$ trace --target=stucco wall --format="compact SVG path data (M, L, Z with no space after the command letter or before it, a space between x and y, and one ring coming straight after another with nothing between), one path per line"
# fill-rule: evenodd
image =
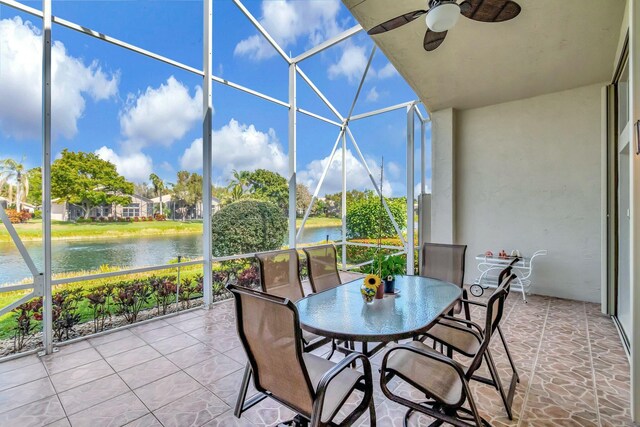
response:
M541 259L534 274L532 293L596 302L600 301L601 273L601 85L594 85L523 100L474 109L456 111L455 144L455 170L456 242L468 244L466 283L470 283L477 275L475 255L489 249L493 251L518 249L526 255L540 249L548 249L549 255Z

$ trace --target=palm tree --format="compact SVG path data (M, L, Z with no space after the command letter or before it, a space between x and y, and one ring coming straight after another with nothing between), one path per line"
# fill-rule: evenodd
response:
M29 182L28 175L25 170L24 164L9 158L7 159L0 160L0 187L6 183L9 185L9 199L11 199L12 191L12 185L9 181L16 181L16 196L15 201L16 209L19 213L21 210L21 204L23 200L26 200L29 192Z
M250 172L246 171L238 171L234 169L232 172L233 178L228 182L227 189L232 193L233 193L236 199L240 198L249 184Z
M163 202L162 198L163 196L163 192L165 188L165 185L162 179L154 173L152 173L149 177L149 178L152 183L153 188L154 192L158 197L159 195L160 207L160 213L162 216L163 212Z

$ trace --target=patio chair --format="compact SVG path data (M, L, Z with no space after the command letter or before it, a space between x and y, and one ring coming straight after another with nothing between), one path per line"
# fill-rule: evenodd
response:
M424 243L422 248L421 263L419 272L421 276L441 280L452 283L463 289L464 283L465 257L467 246L463 245ZM463 308L462 302L459 300L453 308L451 314L457 314L461 312ZM467 306L464 306L466 319L470 321L470 314Z
M307 261L309 279L313 292L316 293L336 287L342 284L337 265L337 254L335 246L332 244L303 248ZM332 347L327 359L331 358L342 342L336 342L336 340L332 340ZM346 344L350 350L355 349L355 343L351 342Z
M375 411L373 399L373 388L370 361L361 354L352 354L337 364L312 354L303 352L301 331L296 306L288 299L270 295L254 290L228 285L227 289L234 295L238 333L252 369L255 388L264 395L272 398L298 414L295 420L296 425L310 423L310 427L329 426L346 426L352 424L369 408L371 426L375 426ZM364 393L361 402L338 425L332 421L354 390L358 390ZM359 360L363 363L363 373L353 369L349 366Z
M482 341L485 337L489 319L485 319L485 328L475 322L449 316L443 316L438 323L428 330L423 339L430 338L436 343L446 346L448 350L448 356L452 357L452 350L467 357L475 357L480 350ZM492 386L499 392L509 419L512 419L512 412L511 408L516 386L519 381L519 377L511 356L505 339L500 328L499 320L495 325L493 332L498 331L507 354L513 374L510 383L508 392L505 392L489 348L483 350L491 378L487 378L475 375L470 378ZM504 293L504 300L508 297L512 280L516 277L511 271L511 265L502 270L499 276L500 280L500 291ZM491 300L486 304L473 301L463 300L463 303L476 304L485 308L485 317L492 315L488 309Z
M281 297L296 302L305 297L299 274L299 259L298 252L294 249L283 250L256 254L260 268L261 285L262 291L268 294ZM330 342L329 338L319 336L303 330L303 340L305 344L305 351L310 352Z
M309 278L312 289L314 293L320 292L338 286L342 283L337 266L337 255L335 246L331 244L312 247L302 248L307 258Z
M415 341L392 348L384 356L381 369L381 388L386 397L393 401L409 408L404 420L406 426L409 418L415 410L442 421L457 426L486 426L491 425L480 416L468 382L474 377L484 358L488 363L489 369L493 371L495 367L487 351L493 333L496 329L502 317L505 297L507 293L505 287L515 278L510 274L488 300L484 334L480 334L468 328L460 328L464 332L472 334L477 343L477 349L468 367L464 366L420 341ZM395 375L426 395L427 401L417 402L395 394L389 390L387 385ZM468 408L463 407L466 401Z
M505 337L499 323L497 330L512 370L512 382L510 386L510 395L511 393L511 388L516 386L514 382L519 383L520 381L519 375L511 354ZM505 278L512 273L512 267L521 259L517 257L512 260L510 264L499 273L498 278L498 283L502 283ZM466 289L463 292L463 298L462 303L467 306L472 305L482 307L486 309L487 305L486 303L469 299ZM511 281L505 288L506 292L505 300L509 296L511 288ZM471 327L468 322L462 322L461 319L455 319L461 321L461 323L465 323ZM468 307L465 311L470 311ZM478 328L477 323L474 327Z

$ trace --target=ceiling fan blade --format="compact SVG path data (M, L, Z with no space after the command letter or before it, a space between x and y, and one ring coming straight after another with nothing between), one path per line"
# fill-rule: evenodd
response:
M401 15L376 26L370 29L367 33L370 35L374 35L386 32L397 28L411 22L421 16L428 12L425 10L417 10L412 12Z
M447 34L447 31L441 32L435 32L428 29L425 35L423 45L425 50L429 52L434 50L440 46L443 42Z
M482 22L503 22L515 18L521 12L521 8L519 4L512 0L465 0L460 6L462 15L470 19Z

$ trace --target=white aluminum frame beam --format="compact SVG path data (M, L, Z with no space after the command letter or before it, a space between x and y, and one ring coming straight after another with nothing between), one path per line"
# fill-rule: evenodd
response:
M363 75L360 81L355 95L347 116L345 120L345 124L348 124L358 100L360 94L365 81L373 59L375 55L377 49L376 45L374 45L369 56Z
M289 108L290 104L288 103L244 86L216 76L212 75L211 78L214 82L222 84L241 91L260 98L266 100L284 107Z
M296 68L298 73L303 79L325 104L336 116L341 122L344 122L344 118L325 96L302 70L299 66Z
M332 163L341 137L344 135L344 126L340 131L338 136L334 144L328 161L324 169L313 193L311 201L308 206L302 221L300 227L297 231L296 237L296 241L299 239L308 218L312 209L314 203L317 199L321 188L325 178Z
M51 145L52 123L51 111L52 105L52 38L51 34L52 26L52 0L42 0L43 14L42 37L43 41L42 80L42 146L43 150L42 165L42 184L43 210L42 214L43 242L43 262L44 266L43 283L43 306L42 311L43 315L42 330L44 350L45 354L51 354L53 350L53 343L52 324L53 320L52 305L52 280L51 213Z
M203 132L203 142L202 147L203 165L203 280L204 306L209 309L213 301L212 266L212 189L212 145L213 113L212 82L213 54L212 50L213 36L213 0L203 0L203 7L203 118L202 122Z
M387 107L356 115L352 116L350 119L350 121L360 120L361 119L377 115L396 110L405 108L409 106L414 104L415 101L406 102Z
M344 131L342 133L342 176L341 191L342 189L341 198L341 228L342 246L341 250L342 264L342 269L346 271L347 263L347 230L346 226L347 204L347 173L346 168L347 146L346 135Z
M415 103L407 108L407 123L406 166L406 175L407 179L406 184L407 231L406 254L406 275L414 275L414 239L415 230L414 211L414 204L415 200L414 191L415 159L414 160L415 150L415 135L414 131L415 121Z
M296 204L297 187L296 189L297 181L296 177L297 169L297 147L296 143L297 133L297 115L296 64L291 62L289 66L288 83L289 106L288 117L288 161L289 175L288 179L289 201L288 211L289 221L288 229L289 233L289 248L296 248L297 244L296 224L297 208Z
M239 0L232 0L240 10L249 20L256 28L262 35L274 48L287 63L290 64L294 61L290 58L273 38L253 15L246 8Z
M358 24L349 29L319 44L305 52L293 58L292 61L294 63L298 63L339 43L353 36L364 29Z
M337 122L319 115L303 109L299 107L295 109L300 113L306 115L333 125L338 127L342 127L344 125L342 124Z
M383 196L379 187L375 179L372 174L370 169L349 127L346 127L346 130L350 138L358 156L370 179L373 185L376 192L381 198L384 207L393 225L395 230L403 245L406 245L406 242L398 225L392 213L389 208L384 196Z

